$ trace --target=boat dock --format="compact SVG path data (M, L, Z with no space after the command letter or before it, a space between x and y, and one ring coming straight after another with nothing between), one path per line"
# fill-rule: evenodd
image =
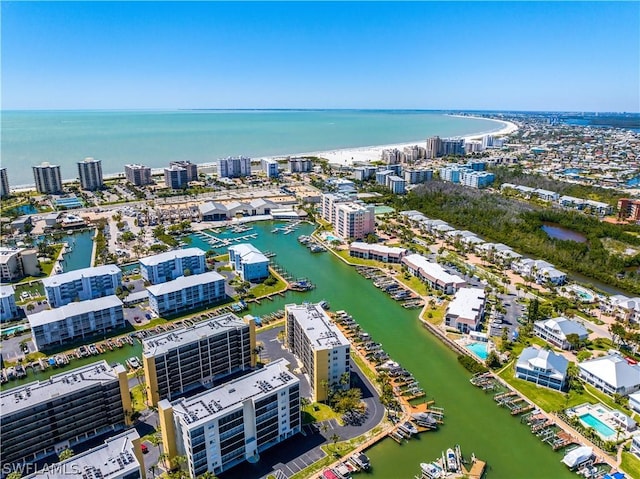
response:
M257 233L252 233L245 235L225 239L217 237L217 236L204 230L193 233L198 237L198 238L209 244L212 248L217 249L227 247L231 245L235 242L245 241L257 238Z
M422 463L420 474L414 476L414 479L431 479L448 478L457 479L462 478L477 479L481 479L486 470L487 463L479 459L473 453L468 461L462 455L460 446L456 445L455 447L448 450L446 455L444 450L439 458L429 463Z
M495 378L491 372L484 373L479 373L473 376L470 380L471 384L482 389L484 392L497 390L502 388L500 382Z

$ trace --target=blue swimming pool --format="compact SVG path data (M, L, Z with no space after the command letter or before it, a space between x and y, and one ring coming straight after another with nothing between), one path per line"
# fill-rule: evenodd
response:
M466 345L466 348L470 350L474 354L482 360L486 360L488 353L488 343L482 342L477 342Z
M342 240L339 238L335 236L330 234L326 234L325 239L326 237L326 241L330 242L337 241L341 242Z
M27 329L27 325L16 325L18 326L9 327L11 328L2 329L0 333L2 335L10 335L14 333L19 331L23 331Z
M605 439L611 436L615 436L615 430L611 428L594 416L588 413L581 416L580 417L581 422L588 427L592 427L594 429Z

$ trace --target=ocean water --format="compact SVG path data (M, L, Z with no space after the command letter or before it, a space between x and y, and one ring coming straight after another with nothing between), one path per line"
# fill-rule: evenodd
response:
M424 140L431 135L456 136L498 131L503 125L492 120L453 117L439 113L419 111L329 110L192 110L186 111L3 111L1 119L2 140L0 149L2 166L7 168L11 187L34 183L31 167L45 161L60 165L63 179L77 178L77 162L89 156L102 160L103 172L107 174L123 172L125 163L140 163L156 168L167 166L171 160L189 160L196 163L209 163L223 157L240 155L255 157L295 154L351 147L380 145Z

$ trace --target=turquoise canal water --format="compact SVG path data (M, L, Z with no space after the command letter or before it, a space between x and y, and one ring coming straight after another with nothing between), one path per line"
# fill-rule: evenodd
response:
M63 237L61 242L70 244L71 251L64 255L62 262L63 271L66 272L89 267L91 266L91 257L93 245L94 230L90 230Z
M140 163L153 167L163 167L173 160L190 160L196 163L212 162L223 157L239 155L254 157L305 153L343 148L420 141L434 135L455 136L497 131L503 124L490 120L454 117L432 112L414 111L334 110L270 111L4 111L1 120L3 136L0 148L11 186L34 184L30 166L46 161L60 166L63 179L75 178L77 174L76 162L90 155L101 160L104 174L121 173L126 163Z
M410 478L419 473L419 463L434 460L447 448L459 443L465 455L474 453L489 464L488 478L560 479L574 477L560 462L561 456L542 443L504 409L496 406L491 394L486 394L469 383L470 374L457 363L456 355L419 324L416 310L406 310L382 293L350 267L329 253L313 254L297 242L297 235L311 233L314 227L305 224L289 235L272 234L273 223L266 222L253 227L260 236L250 242L262 250L270 250L277 254L274 259L294 276L306 277L317 286L309 293L288 293L285 298L280 298L250 307L250 313L258 316L284 308L285 304L294 302L327 300L333 310L343 309L349 312L376 341L380 342L392 358L411 371L427 393L427 399L436 399L436 404L445 409L445 423L437 432L427 433L400 446L391 439L386 439L368 450L373 466L370 478ZM74 367L102 357L110 362L117 361L124 362L128 356L141 354L137 341L135 346L125 345L122 349L93 358L75 361ZM207 247L194 237L192 246Z

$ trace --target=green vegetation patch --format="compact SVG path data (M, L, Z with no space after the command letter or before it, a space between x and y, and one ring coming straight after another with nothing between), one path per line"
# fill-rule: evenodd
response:
M633 454L624 450L622 453L621 469L631 478L640 478L640 460Z
M334 419L341 423L341 415L334 411L327 405L320 403L313 403L304 406L302 409L302 414L303 424L309 424Z

